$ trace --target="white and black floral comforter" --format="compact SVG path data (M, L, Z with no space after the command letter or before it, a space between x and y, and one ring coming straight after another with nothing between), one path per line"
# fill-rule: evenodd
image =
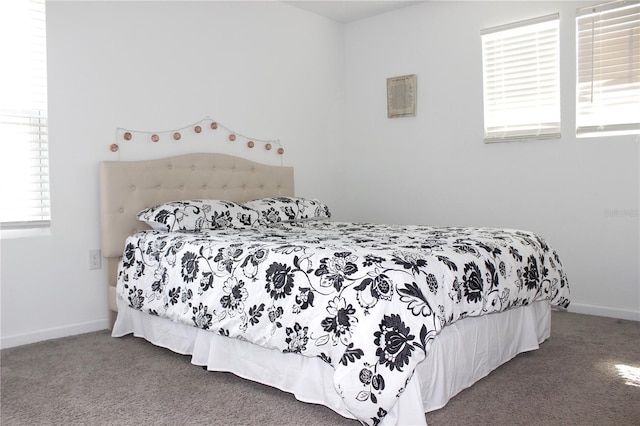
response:
M320 358L335 367L334 385L351 412L364 423L377 424L395 404L418 363L427 355L431 340L446 325L466 317L488 314L546 299L553 305L568 307L569 288L558 255L542 238L530 232L483 228L447 228L323 222L311 222L304 226L200 232L196 233L148 231L129 236L118 274L118 294L134 309L270 348Z

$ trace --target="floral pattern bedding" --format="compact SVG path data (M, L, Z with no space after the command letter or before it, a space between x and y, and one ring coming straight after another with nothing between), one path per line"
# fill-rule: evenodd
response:
M298 228L285 226L187 232L144 231L128 238L118 273L117 294L134 309L266 347L323 359L334 368L334 386L353 415L366 424L378 424L393 406L411 377L417 364L427 356L432 339L445 326L465 317L484 315L544 300L562 308L569 305L569 286L558 255L541 237L529 232L504 229L377 225L317 221Z

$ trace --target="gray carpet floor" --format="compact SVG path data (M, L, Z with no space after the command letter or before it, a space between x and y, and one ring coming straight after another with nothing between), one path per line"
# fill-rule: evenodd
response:
M111 338L107 330L1 350L1 394L0 421L2 425L311 425L359 425L357 421L346 419L325 407L299 402L290 394L225 373L208 372L190 363L188 357L175 354L134 337ZM442 409L426 414L429 426L448 425L640 425L640 322L628 321L554 311L552 319L552 337L538 350L520 355L456 396Z

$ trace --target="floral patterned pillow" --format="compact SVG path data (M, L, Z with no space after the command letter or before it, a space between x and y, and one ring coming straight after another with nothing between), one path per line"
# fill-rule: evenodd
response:
M146 223L156 230L169 231L197 231L205 229L225 229L230 228L241 229L251 227L258 222L259 217L257 212L232 201L222 200L186 200L169 202L145 209L138 213L138 219Z
M327 219L331 217L330 209L318 200L299 197L273 197L259 199L247 202L244 206L252 209L259 213L259 220L261 224L268 225L278 223L301 223L306 221Z

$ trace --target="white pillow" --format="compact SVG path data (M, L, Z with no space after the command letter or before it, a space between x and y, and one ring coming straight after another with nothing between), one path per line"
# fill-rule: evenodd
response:
M330 218L331 214L328 207L323 203L316 199L311 199L300 197L270 197L250 201L244 204L244 206L252 209L259 214L259 220L261 224L268 225L276 223L297 223L315 220L325 220Z
M224 229L233 228L237 229L250 228L258 222L258 212L237 203L225 200L185 200L164 203L145 209L138 213L137 218L146 223L156 230L169 231L183 230L188 231L197 231L205 229Z

